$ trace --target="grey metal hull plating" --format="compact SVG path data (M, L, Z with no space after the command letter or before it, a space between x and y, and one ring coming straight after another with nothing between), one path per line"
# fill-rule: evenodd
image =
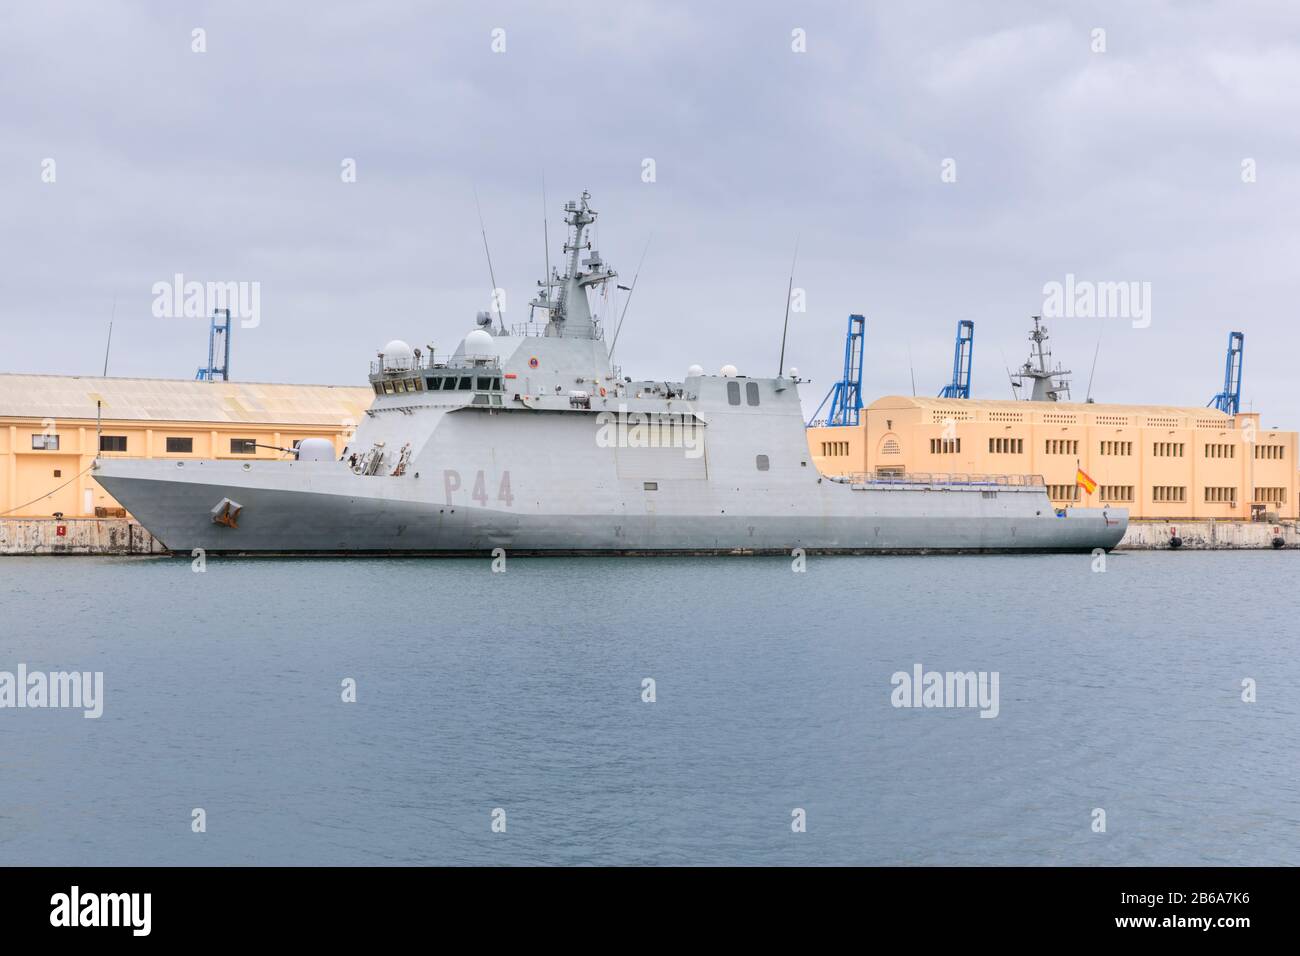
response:
M857 490L827 481L812 487L850 507L821 509L819 514L741 515L655 512L622 507L610 513L533 513L464 504L452 506L394 496L379 498L366 494L306 489L333 481L293 481L299 488L274 487L255 482L233 462L203 462L204 481L159 479L153 462L104 461L95 477L172 551L326 554L353 553L468 554L502 548L511 553L789 553L797 547L810 552L870 553L1088 551L1115 547L1125 531L1126 516L1097 509L1076 509L1058 518L1042 489L1003 490L993 501L967 489ZM227 496L243 507L236 529L212 523L209 508ZM362 485L386 480L345 475L330 478ZM260 463L258 471L288 470L289 463ZM221 471L229 474L229 482L206 480ZM312 466L294 465L299 474Z

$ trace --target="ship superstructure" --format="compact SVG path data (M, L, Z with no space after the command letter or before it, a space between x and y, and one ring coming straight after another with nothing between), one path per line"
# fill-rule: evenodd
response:
M713 376L694 365L682 381L631 380L611 366L602 323L592 315L588 294L616 277L586 236L597 215L586 192L566 206L565 268L548 276L530 306L547 314L546 322L494 329L488 315L448 354L391 341L369 368L374 400L343 453L304 444L295 461L101 459L94 476L171 550L297 553L483 553L502 547L516 553L771 552L1085 551L1117 545L1128 523L1125 509L1053 508L1040 477L998 475L820 475L810 458L796 377L748 378L729 365Z

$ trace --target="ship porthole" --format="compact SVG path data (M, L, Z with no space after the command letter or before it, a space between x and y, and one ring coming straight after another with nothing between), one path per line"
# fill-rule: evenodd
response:
M247 463L244 463L242 467L243 471L250 471L251 469L251 464Z

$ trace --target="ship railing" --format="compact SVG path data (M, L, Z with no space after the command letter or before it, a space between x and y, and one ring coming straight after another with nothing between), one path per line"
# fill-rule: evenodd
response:
M900 474L858 473L836 476L832 480L859 486L955 485L968 486L1021 487L1037 487L1046 485L1043 476L1036 474L985 474L963 473L926 473L912 472Z
M450 364L450 356L431 353L417 358L401 360L372 360L369 364L370 376L395 376L415 372L434 371L449 368L469 368L500 367L500 358L495 355L465 355L462 362L454 366Z

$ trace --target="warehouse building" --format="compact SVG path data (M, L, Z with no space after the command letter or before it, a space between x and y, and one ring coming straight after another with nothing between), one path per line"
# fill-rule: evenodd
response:
M857 425L813 426L806 432L816 465L827 475L1010 474L1042 475L1052 500L1062 506L1111 504L1127 507L1133 519L1295 519L1300 508L1300 490L1297 486L1297 432L1262 428L1259 413L1226 414L1219 409L1016 400L985 400L886 396L863 408ZM1076 468L1082 468L1099 486L1091 496L1076 484Z
M290 457L288 450L307 437L330 438L340 453L374 396L370 387L328 386L16 374L0 374L0 517L102 517L120 514L120 506L91 478L90 467L95 457L249 459Z

